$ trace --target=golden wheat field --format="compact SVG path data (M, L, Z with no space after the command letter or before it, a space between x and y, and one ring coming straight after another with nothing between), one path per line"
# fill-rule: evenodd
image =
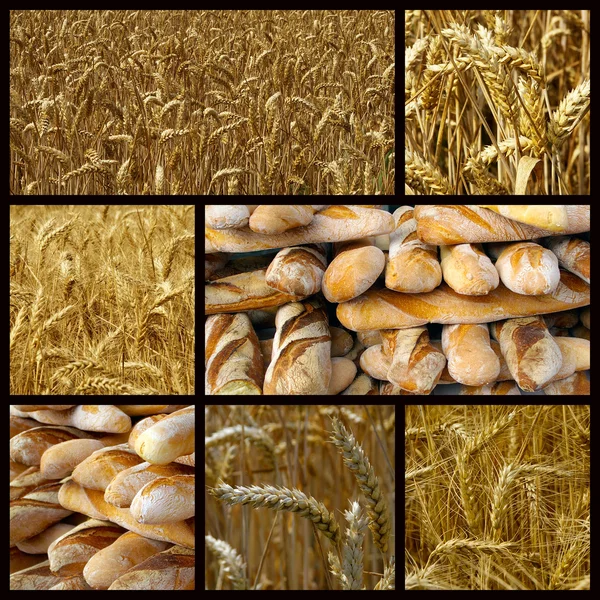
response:
M30 206L10 206L10 395L115 395L152 394L193 395L195 383L195 211L194 205L144 206Z
M205 405L205 412L205 590L236 590L326 590L395 590L395 407L383 405Z
M461 405L405 406L405 590L590 590L590 460L591 422L590 405Z
M430 10L405 11L405 193L418 195L589 195L591 188L590 149L591 145L590 90L591 28L589 10Z
M179 195L394 194L395 178L395 10L367 10L11 10L10 15L10 194L134 194Z

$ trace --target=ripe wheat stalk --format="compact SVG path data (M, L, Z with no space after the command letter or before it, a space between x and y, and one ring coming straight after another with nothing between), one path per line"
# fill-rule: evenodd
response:
M590 194L590 11L471 10L467 11L434 10L430 11L405 11L405 193L415 195L461 195Z

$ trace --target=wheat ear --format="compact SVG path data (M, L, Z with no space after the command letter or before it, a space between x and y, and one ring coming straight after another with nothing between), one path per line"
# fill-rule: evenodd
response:
M291 489L269 485L257 486L259 485L233 487L226 484L222 484L208 492L229 505L241 504L252 504L254 508L264 507L279 511L283 510L296 513L303 517L310 519L319 530L337 545L340 541L340 535L339 526L333 516L322 503L296 489Z
M358 502L351 502L351 510L344 512L348 525L346 532L346 542L343 549L343 570L344 580L342 583L344 590L359 590L363 589L363 549L362 547L364 536L363 530L367 527L368 520L362 516L362 511Z
M233 586L234 590L246 590L247 588L245 573L246 566L238 552L226 542L221 540L216 539L210 535L206 535L205 539L209 548L218 559L221 566L224 572L231 582Z
M375 545L384 553L387 551L387 543L391 526L389 513L377 478L371 465L362 448L353 435L334 417L332 424L334 431L331 438L332 442L338 447L344 459L344 463L353 473L368 504L369 526L373 535Z

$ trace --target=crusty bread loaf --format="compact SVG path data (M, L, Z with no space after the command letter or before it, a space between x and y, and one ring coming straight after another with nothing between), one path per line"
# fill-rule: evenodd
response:
M132 515L139 523L152 524L175 523L195 516L195 475L175 475L164 477L160 477L146 483L137 493L133 499L130 508Z
M95 451L76 466L72 473L73 480L87 488L104 492L111 480L120 472L133 466L140 464L143 460L130 448L128 444L121 444L116 446L102 448Z
M205 283L205 315L246 311L250 309L265 308L282 305L302 298L281 292L267 285L266 278L267 268L263 268L254 271L233 275Z
M556 256L561 267L566 269L580 277L589 284L590 282L590 270L591 266L590 247L590 243L574 237L562 236L555 238L547 238L546 242L548 247Z
M277 331L274 338L272 360L266 372L263 392L267 395L308 395L327 394L331 378L331 338L325 311L308 303L290 303L280 308L276 318Z
M75 525L64 523L57 523L52 525L37 535L32 537L17 544L17 547L24 552L31 554L47 554L50 546L53 542L75 528Z
M417 295L405 294L385 289L371 289L363 295L337 307L337 316L343 326L354 331L380 329L408 328L430 323L453 324L486 323L513 317L519 317L551 313L589 305L590 301L590 287L575 275L561 271L561 282L554 293L544 296L524 296L511 292L503 284L486 296L472 297L459 295L444 284L430 293Z
M379 387L376 381L367 374L365 373L360 373L348 387L343 391L341 395L379 395Z
M378 344L367 348L360 356L360 368L371 377L378 380L383 380L387 381L388 377L388 372L391 366L391 356L387 356L383 351L382 345Z
M82 439L75 439L62 442L51 447L44 452L41 459L40 468L42 475L48 479L61 479L71 474L74 468L96 451L104 448L104 444L100 440Z
M256 334L247 315L243 313L213 315L208 318L205 325L205 394L210 395L261 395L264 376L264 367L262 355Z
M51 482L48 478L44 477L39 467L37 466L26 467L25 465L21 465L24 470L15 477L10 480L10 500L16 500L31 492L36 488Z
M339 247L337 255L327 268L323 277L322 288L324 296L331 302L344 302L356 297L368 290L383 271L385 266L385 257L381 250L365 239L353 242L349 242Z
M577 372L565 379L551 383L544 388L544 394L549 395L575 395L590 395L590 381L584 372Z
M89 559L83 570L83 574L88 584L95 589L108 589L113 582L132 568L158 553L167 549L169 545L165 542L151 540L132 532L126 532L109 546L101 549Z
M414 210L417 221L417 230L419 237L423 242L438 245L449 245L465 243L476 243L530 240L545 237L553 233L546 230L525 225L504 217L494 212L476 205L417 205ZM569 216L569 224L566 233L579 233L590 229L590 205L571 205L566 208Z
M208 226L214 229L218 229L241 228L249 224L250 212L246 205L205 205L205 221Z
M448 371L452 378L462 384L472 386L479 386L496 382L500 372L500 362L490 344L489 330L487 324L468 324L466 325L444 325L442 333L442 341L443 351L448 361Z
M50 588L61 580L60 576L52 572L50 568L49 561L44 561L35 565L14 573L10 575L9 590L46 590Z
M321 289L322 280L327 266L326 253L322 245L311 245L307 246L297 246L283 249L278 253L269 266L266 272L265 279L267 285L285 294L293 295L297 297L306 297L318 293Z
M514 379L522 390L532 392L539 390L559 372L562 362L562 354L556 342L549 332L542 318L534 316L530 317L510 319L492 324L491 330L494 336L498 340L509 369Z
M408 293L422 293L431 291L440 285L442 278L442 273L435 246L425 244L417 238L417 224L412 207L408 206L402 206L394 212L396 228L390 235L389 246L389 259L386 266L385 283L386 287L396 291Z
M279 234L283 233L288 230L307 225L312 221L314 214L321 206L305 205L259 205L253 213L249 221L249 227L253 232L270 235Z
M58 496L61 505L70 511L78 512L86 515L93 519L108 520L136 533L148 538L180 545L193 549L195 545L194 529L191 520L159 525L151 525L141 524L133 518L129 509L115 507L105 502L102 492L85 488L81 486L72 480L67 480L60 488Z
M108 503L121 508L129 507L137 492L149 482L162 477L170 477L176 475L193 475L196 471L189 466L176 463L171 463L167 465L154 465L148 462L144 462L140 464L120 472L109 484L104 493L104 498Z
M205 252L248 252L273 248L279 248L312 243L343 241L388 233L393 230L394 224L392 215L385 211L373 209L335 205L328 208L316 214L309 225L301 227L276 235L268 235L245 230L230 230L220 231L205 227Z
M63 576L80 575L89 559L102 549L112 544L124 533L124 529L107 521L90 519L67 532L51 543L48 549L48 554L51 570Z
M331 357L340 357L344 356L350 352L354 344L354 341L351 335L345 330L341 328L330 326L331 340Z
M140 435L135 444L135 450L142 459L155 464L167 464L179 457L190 454L195 451L195 406L191 406L179 411L174 412L155 424Z
M560 233L566 231L569 225L568 213L566 205L477 205L479 206L490 209L507 218L518 221L522 223L553 232Z
M441 264L444 280L454 291L461 295L478 296L487 295L491 291L497 288L499 284L499 277L498 272L487 255L475 244L460 244L453 246L441 246Z
M188 549L175 546L151 557L132 568L120 577L110 586L108 590L195 590L195 553Z
M519 242L509 245L502 251L496 262L496 268L505 286L515 293L525 295L542 295L554 293L560 281L560 271L557 257L549 250L533 242Z
M70 440L86 437L90 437L84 432L68 427L45 426L28 429L10 439L10 456L13 461L30 466L40 465L42 456L46 450L59 443Z

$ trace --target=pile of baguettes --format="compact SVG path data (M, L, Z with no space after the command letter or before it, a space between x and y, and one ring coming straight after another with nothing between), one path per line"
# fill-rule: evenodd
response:
M401 206L393 214L374 205L208 205L205 214L205 390L208 395L268 394L315 395L427 395L442 384L461 384L448 388L467 395L520 395L521 391L576 395L589 393L590 251L590 205L433 205Z
M195 590L195 427L195 409L193 405L13 405L10 409L10 590L73 590L96 589L125 590Z

